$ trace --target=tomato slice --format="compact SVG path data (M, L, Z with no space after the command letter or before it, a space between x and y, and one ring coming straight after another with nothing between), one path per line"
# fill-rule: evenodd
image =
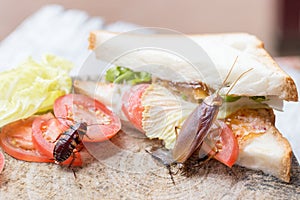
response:
M235 163L238 157L239 151L239 149L238 142L231 129L227 126L225 122L221 121L219 121L219 123L221 126L222 131L221 129L220 139L219 141L222 148L219 151L214 157L217 160L221 162L227 166L230 167ZM209 152L211 148L208 147L207 144L203 143L203 148L208 152ZM211 151L209 154L212 155L216 153Z
M53 160L54 160L53 153L54 148L56 140L58 139L59 135L68 129L69 127L66 126L62 124L54 117L52 113L47 113L49 114L42 115L38 117L33 121L32 128L32 138L33 142L37 149L49 158ZM82 162L80 153L76 152L74 156L76 157L73 161L73 156L70 157L65 161L60 164L64 165L69 165L72 161L72 166L82 166Z
M126 91L122 99L122 110L125 115L130 122L139 130L143 132L144 132L142 126L142 114L144 110L144 108L142 105L141 98L146 89L149 87L149 84L140 84L131 88L130 90Z
M3 150L8 154L17 159L26 161L35 162L54 162L49 157L43 154L37 150L32 141L32 124L34 120L37 116L33 116L26 119L16 121L7 125L2 128L0 136L0 144Z
M4 167L5 160L4 156L2 152L0 152L0 175Z
M121 122L118 116L111 111L103 104L96 100L91 98L84 95L76 94L68 94L57 99L54 104L54 113L57 118L61 123L70 125L76 122L86 122L88 125L87 130L86 137L82 137L84 142L98 142L102 141L107 140L116 135L121 128Z

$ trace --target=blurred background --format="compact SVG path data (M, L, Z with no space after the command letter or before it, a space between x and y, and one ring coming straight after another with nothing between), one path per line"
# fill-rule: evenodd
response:
M31 15L45 5L50 4L59 4L69 9L79 9L85 11L91 16L101 16L105 21L105 23L111 23L117 21L122 21L134 23L143 26L149 26L169 28L185 33L205 33L228 32L246 32L257 35L260 39L264 41L266 49L274 56L283 55L298 55L300 52L300 35L299 30L300 4L300 0L250 0L246 1L234 0L228 0L224 1L216 0L190 0L186 1L176 0L153 0L149 1L133 0L56 0L0 0L0 41L10 34L25 18Z

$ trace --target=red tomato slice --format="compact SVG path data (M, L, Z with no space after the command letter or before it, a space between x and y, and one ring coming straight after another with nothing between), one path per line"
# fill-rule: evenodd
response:
M222 131L220 137L220 142L222 146L222 149L213 157L217 160L221 162L227 166L230 167L235 163L238 157L239 152L239 148L237 140L232 131L223 121L219 121L220 125L221 125ZM204 143L203 143L204 149L211 149ZM214 152L210 152L211 155L215 154Z
M65 124L72 124L75 122L84 122L88 123L87 136L82 138L84 142L98 142L110 139L112 137L121 129L121 122L118 116L113 113L104 105L98 101L89 97L83 95L77 94L68 94L57 99L54 104L54 113L58 120Z
M0 175L4 167L5 159L3 154L2 153L1 151L0 154Z
M141 98L146 89L149 87L149 84L141 84L133 87L125 93L122 99L122 110L125 115L130 122L138 129L143 132L144 132L142 126L142 114L144 110L144 108L142 105Z
M1 131L0 138L0 144L3 150L10 155L15 158L21 160L33 162L54 162L49 157L43 154L37 150L32 141L32 124L34 120L37 116L33 116L26 119L17 121L9 124L3 127Z
M49 114L42 115L38 117L33 121L32 128L32 138L33 142L37 149L45 155L52 160L54 160L53 153L54 148L56 140L58 139L59 135L68 129L69 127L63 125L54 117L52 113L47 113ZM65 161L60 164L64 165L68 165L72 162L72 165L73 166L82 166L82 162L81 157L79 152L75 152L75 159L73 162L72 161L73 160L73 156L70 157Z

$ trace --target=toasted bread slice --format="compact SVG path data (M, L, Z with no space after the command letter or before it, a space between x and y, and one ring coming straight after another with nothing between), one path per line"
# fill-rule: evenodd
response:
M272 109L241 109L226 118L226 123L230 126L238 140L240 150L237 164L255 170L261 170L267 174L273 175L288 183L290 179L291 157L292 151L289 143L275 127L275 116Z
M229 94L241 96L276 96L281 99L289 101L297 101L298 95L294 81L283 71L279 67L276 63L263 47L263 43L254 36L245 33L229 34L187 35L140 35L129 33L122 34L103 31L95 31L90 34L89 40L90 44L89 48L95 51L97 57L102 60L113 64L130 68L134 70L141 70L149 72L160 79L178 82L203 82L211 88L215 90L219 89L220 85L225 78L234 62L238 56L238 59L232 72L228 80L229 85L233 83L242 73L251 68L253 69L239 80L238 84L231 90ZM226 94L229 88L223 88L219 94Z

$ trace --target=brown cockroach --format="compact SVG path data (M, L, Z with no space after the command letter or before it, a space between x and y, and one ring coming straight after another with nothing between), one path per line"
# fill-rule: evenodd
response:
M72 125L68 125L69 127L67 130L60 134L58 136L54 142L53 143L57 142L56 143L54 147L53 152L54 161L56 164L60 164L66 160L72 155L73 157L69 165L69 169L72 165L76 157L75 153L80 152L83 148L83 143L82 141L84 136L88 137L91 141L92 139L87 134L87 126L98 125L100 124L89 124L89 125L85 122L77 122ZM76 178L76 174L73 168L72 169L74 176L75 180Z
M72 120L70 120L74 123L71 125L67 125L68 129L63 132L64 133L59 134L57 138L53 142L53 143L57 142L56 143L53 150L54 163L59 164L64 161L68 159L73 154L73 158L69 166L72 166L72 164L75 158L75 153L80 151L83 147L83 143L82 140L84 136L85 136L91 140L93 139L89 137L87 133L87 127L89 126L98 125L100 124L89 124L89 125L85 122L75 122ZM70 119L66 120L67 121Z
M66 160L73 154L73 159L69 166L71 166L73 161L75 157L74 153L79 151L82 147L82 137L87 136L86 131L87 133L87 126L88 126L86 122L77 122L64 132L58 136L58 137L55 141L56 143L53 152L53 156L56 164L57 163L58 164Z
M203 141L208 134L212 126L216 121L220 106L222 105L223 101L222 97L219 94L220 89L218 89L215 93L205 98L202 103L197 106L184 122L180 129L180 133L175 135L177 135L176 142L172 152L174 162L179 163L184 163L197 149L201 148ZM226 95L228 95L231 90L235 85L240 78L253 69L253 67L240 75L234 82L230 87ZM223 82L220 88L225 86L227 80L230 75L235 64L238 58L236 58L231 68Z
M171 152L165 149L158 149L152 152L146 151L151 154L154 158L166 166L169 171L173 184L175 184L171 170L171 165L176 164L181 164L185 162L196 150L201 148L203 141L207 136L211 132L219 131L215 128L212 130L212 125L215 124L217 128L220 127L216 119L219 111L220 106L224 103L222 98L219 94L221 88L225 86L228 79L235 65L237 58L236 58L221 86L218 90L209 96L206 97L193 111L184 122L178 135L177 130L178 127L175 127L176 139L175 146ZM226 94L227 96L229 93L236 84L239 79L254 68L250 68L250 69L242 73L233 83L230 87ZM218 151L218 147L213 148L216 154Z
M200 147L204 139L207 135L218 114L219 108L222 104L222 98L216 93L212 95L205 98L201 104L194 109L194 110L185 121L183 125L180 129L180 133L177 136L176 142L172 153L174 161L179 163L183 163L191 156L194 151Z

